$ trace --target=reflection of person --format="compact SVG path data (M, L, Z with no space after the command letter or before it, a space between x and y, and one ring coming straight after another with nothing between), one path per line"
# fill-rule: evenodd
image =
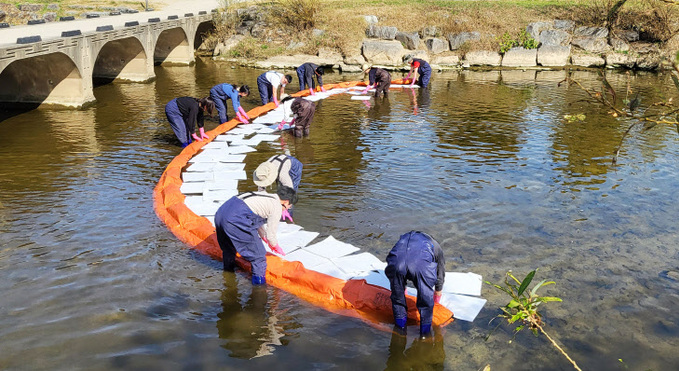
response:
M279 99L284 93L285 86L292 81L292 76L273 71L269 71L260 75L257 79L257 84L261 100L263 105L266 104L272 100L277 108L279 104Z
M256 285L266 283L265 277L266 271L266 251L262 243L262 238L276 254L286 255L278 244L276 235L283 208L287 209L298 200L293 188L285 187L279 187L276 194L271 194L264 192L247 192L233 197L226 201L218 210L215 215L215 223L218 242L223 254L224 271L234 271L236 254L240 254L244 259L251 263L252 273L252 283Z
M247 97L250 93L249 87L245 85L238 87L234 85L224 83L213 86L210 91L210 96L214 102L220 119L220 124L227 122L228 118L226 104L226 99L231 99L233 108L239 121L243 123L248 123L249 117L240 104L240 97Z
M315 64L311 63L304 63L296 69L296 70L300 85L300 90L304 90L308 86L311 95L315 95L316 83L313 78L315 77L320 87L321 91L325 92L325 89L323 87L322 75L324 74L324 68Z
M281 338L285 335L280 324L276 324L279 320L272 311L270 300L275 305L277 299L274 293L269 293L264 286L253 286L251 292L247 297L247 289L239 293L237 276L232 273L224 273L224 288L221 295L222 312L218 314L217 326L219 338L224 340L222 347L230 351L229 357L244 359L250 359L271 354L274 349L272 345L281 345Z
M315 113L315 109L316 107L314 103L301 97L292 98L288 96L283 99L282 102L284 109L284 117L278 127L279 130L283 128L286 123L286 119L292 116L292 120L289 122L290 127L294 127L293 135L296 137L308 136L310 132L310 125Z
M402 235L399 240L388 254L385 272L390 281L392 306L396 327L405 330L407 318L407 309L405 293L406 285L406 280L412 281L417 290L417 297L416 306L420 315L420 333L422 337L430 334L434 306L440 299L445 277L445 259L441 248L437 241L427 234L417 231L412 231Z
M212 115L215 105L212 99L208 97L199 99L191 97L180 97L172 100L166 104L165 109L166 116L176 136L184 147L191 143L191 138L197 141L210 138L204 133L204 113L208 113L208 115ZM195 132L197 125L199 129L200 137L197 136Z
M444 370L445 354L443 338L439 331L435 331L435 336L422 339L415 339L409 348L406 351L407 337L397 332L393 332L389 348L389 356L387 360L385 370L410 370L414 369L439 370Z
M421 59L417 58L413 58L409 56L406 61L411 67L406 79L410 79L411 74L415 73L414 74L410 85L411 87L415 84L419 85L420 87L425 88L428 86L431 75L432 70L429 64L425 61Z
M370 89L374 87L376 89L375 93L375 97L379 97L380 93L383 93L385 98L388 96L388 92L391 82L391 75L385 70L381 68L373 67L368 64L362 64L362 70L364 73L368 73L369 83L365 90L361 93L365 94Z

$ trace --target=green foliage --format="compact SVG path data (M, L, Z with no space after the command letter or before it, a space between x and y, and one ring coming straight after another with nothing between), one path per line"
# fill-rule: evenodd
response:
M514 38L507 32L497 39L499 43L500 53L504 54L512 48L515 47L522 47L526 49L536 49L538 46L538 42L529 35L525 30L521 30L518 35Z
M508 294L511 299L508 304L500 308L502 312L498 317L506 319L509 324L520 323L514 330L516 334L527 326L537 335L538 331L542 324L541 315L537 310L541 303L563 301L559 297L540 296L536 293L541 287L556 283L553 281L542 280L530 290L527 289L534 277L538 269L529 272L521 281L514 276L511 272L507 272L503 286L486 281L485 282Z

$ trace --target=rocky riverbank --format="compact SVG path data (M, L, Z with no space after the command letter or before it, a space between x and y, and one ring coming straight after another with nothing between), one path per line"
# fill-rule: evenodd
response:
M447 32L434 25L425 25L417 31L406 31L390 25L383 25L376 15L363 15L365 36L357 47L343 50L322 47L314 54L295 52L304 42L289 41L279 54L260 60L233 56L246 40L263 37L275 43L277 36L263 33L272 26L269 20L256 5L245 9L238 9L238 24L234 26L235 33L214 44L213 58L261 68L294 68L306 62L327 66L346 72L358 72L362 63L370 63L389 69L402 69L405 65L404 60L409 56L426 59L436 70L470 68L531 68L598 67L649 70L656 70L671 66L664 61L673 60L679 45L678 35L664 43L652 42L644 39L639 31L634 29L615 29L604 27L580 25L575 20L559 19L531 22L522 30L529 45L501 49L502 37L486 34L482 31ZM498 39L493 47L488 48L488 43L479 47L478 40ZM311 31L316 37L322 36L327 30L316 28Z

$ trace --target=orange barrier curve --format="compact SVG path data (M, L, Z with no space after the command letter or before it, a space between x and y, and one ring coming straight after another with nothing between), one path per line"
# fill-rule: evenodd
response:
M267 283L297 296L315 305L335 313L368 320L374 323L392 323L393 319L389 289L369 284L364 280L352 280L346 281L307 269L299 262L289 262L275 255L267 253ZM233 119L206 133L210 139L203 141L194 141L169 163L154 189L154 209L157 215L180 240L192 248L217 260L222 260L222 253L217 241L215 229L207 218L194 214L184 203L185 196L180 192L182 169L187 166L189 160L218 135L225 133L241 123ZM452 312L440 304L436 304L434 311L433 325L444 326L453 321ZM411 322L419 320L419 314L415 306L415 298L407 295L408 315ZM274 102L253 109L248 112L249 117L253 119L275 108ZM354 81L323 85L327 90L367 85L363 82ZM239 256L237 262L241 268L250 271L250 264ZM295 97L309 95L308 89L291 95ZM405 80L393 80L392 84L405 84Z

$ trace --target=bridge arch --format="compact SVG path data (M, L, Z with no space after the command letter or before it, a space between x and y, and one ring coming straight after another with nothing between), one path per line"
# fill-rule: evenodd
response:
M109 41L100 48L93 66L92 75L93 79L103 83L115 80L125 80L137 82L142 82L147 81L155 77L153 70L153 64L148 57L145 49L141 41L135 36Z
M215 30L215 26L213 20L202 22L197 26L196 31L194 37L194 50L199 50L205 38L205 36Z
M193 51L186 33L183 28L178 27L165 30L158 35L155 46L153 57L155 65L159 65L164 63L169 64L183 64L185 65L194 62L194 58Z
M91 88L90 81L84 81L80 70L74 61L67 54L57 52L18 60L9 64L0 74L0 102L7 103L46 104L54 104L77 107L94 100Z

